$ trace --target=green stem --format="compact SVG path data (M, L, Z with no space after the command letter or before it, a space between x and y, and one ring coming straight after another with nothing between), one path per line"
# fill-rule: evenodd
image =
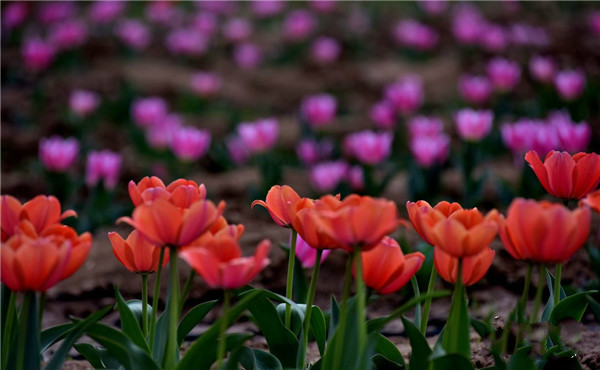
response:
M554 290L554 306L555 308L558 304L560 300L560 293L562 269L562 264L560 263L556 265L555 281Z
M5 326L4 331L2 334L2 352L1 350L2 358L1 356L2 369L6 369L8 356L8 347L10 343L12 338L11 334L14 321L13 319L15 315L16 309L16 299L17 293L13 291L10 291L10 296L7 309L6 321L4 324Z
M40 301L38 312L38 321L40 324L41 325L43 317L44 309L46 302L46 292L41 292L40 295Z
M223 360L224 360L226 348L226 332L228 321L228 313L230 302L230 297L229 290L225 289L224 292L224 299L222 316L221 320L219 342L218 346L217 359L217 369L221 369Z
M297 233L293 228L292 231L292 238L290 246L290 250L288 262L287 278L286 289L286 298L291 300L292 298L293 287L294 267L296 257L295 254L296 247ZM285 324L286 328L291 329L291 305L286 303L285 320Z
M180 299L179 309L180 315L183 310L185 302L187 299L193 283L193 280L196 274L195 270L192 269L187 279L182 293Z
M421 331L424 336L426 336L428 319L432 301L431 297L426 299L424 306L423 313L421 320ZM437 271L433 265L432 268L427 291L427 295L433 292L437 278Z
M153 299L152 310L150 325L150 335L149 346L152 350L154 341L156 325L157 314L159 298L161 277L163 263L165 250L165 247L162 247L161 249L155 282Z
M303 337L302 348L300 359L302 362L301 368L304 368L305 364L306 351L308 343L309 332L310 326L310 322L312 307L316 290L316 285L319 273L321 260L323 251L322 249L317 249L316 258L312 273L311 280L308 293L305 316Z
M352 281L352 268L354 261L354 256L355 255L351 254L347 261L345 279L343 292L342 299L342 312L344 312L346 307L347 301L349 297Z
M421 305L419 302L415 307L415 312L414 323L416 327L420 327L421 325ZM415 298L421 297L420 296L420 290L418 284L418 282L415 275L413 275L412 279L411 277L411 282L414 293Z
M37 292L27 291L25 295L19 319L19 335L17 351L17 369L36 370L40 368L40 337L38 309L38 301ZM30 320L32 316L34 319Z
M352 268L355 258L355 254L350 254L350 255L347 261L346 269L346 273L343 293L341 310L339 322L336 331L339 331L339 337L344 337L345 333L345 328L347 313L347 302L349 298L351 283L352 285ZM343 347L343 340L337 340L335 350L335 354L341 354ZM339 369L341 365L341 356L336 356L334 359L334 363L331 369Z
M539 318L538 315L542 297L543 290L545 286L545 281L544 266L540 264L539 268L539 272L538 279L534 301L534 305L532 315L532 322L539 322Z
M169 312L168 311L169 325L166 349L164 360L164 369L175 369L177 360L178 343L177 338L177 327L179 312L179 277L177 267L177 249L173 247L169 247L170 256L170 270L169 295L167 304Z
M365 320L366 313L365 289L362 265L361 250L359 246L356 246L354 252L354 258L356 266L356 276L355 280L356 286L357 313L358 333L358 349L363 352L366 347L366 342L367 336ZM358 358L362 359L362 355Z
M518 313L519 322L523 322L526 317L526 309L529 296L529 289L531 284L531 280L533 268L533 265L530 263L528 263L525 279L524 287L522 296L520 302L520 307Z
M148 298L148 277L147 273L141 274L142 282L142 332L145 339L149 331L148 330L147 306Z

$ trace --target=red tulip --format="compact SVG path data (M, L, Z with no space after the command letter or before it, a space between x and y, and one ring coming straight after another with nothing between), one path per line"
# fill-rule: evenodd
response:
M327 195L316 201L311 201L307 203L305 207L297 212L292 224L294 229L300 236L310 247L318 249L331 249L338 248L340 245L325 232L319 221L319 212L326 212L334 210L340 207L342 203L339 198L329 195Z
M367 251L361 253L363 268L363 277L366 285L381 294L390 294L402 288L415 274L420 268L425 258L423 254L419 252L410 253L405 256L397 242L393 239L386 236L373 248Z
M409 218L414 228L424 241L433 246L433 236L429 235L429 234L433 227L437 222L449 217L453 213L463 209L461 205L457 203L450 203L446 201L440 202L432 208L429 203L423 200L420 200L416 202L407 202L406 207L409 214Z
M595 189L600 182L600 156L595 153L577 153L572 156L566 152L551 151L546 155L543 164L536 151L530 151L525 155L525 159L533 170L546 191L555 197L569 199L579 199Z
M138 184L132 181L129 182L128 188L131 199L136 207L146 202L162 199L168 200L179 208L188 208L197 201L206 198L206 189L203 184L199 185L195 182L191 180L179 179L174 181L166 187L160 178L154 176L150 178L145 176Z
M581 207L572 211L563 205L544 201L527 200L522 198L516 198L509 207L507 217L501 216L499 222L500 226L499 231L500 237L507 251L516 259L521 259L544 263L562 263L569 259L583 244L589 235L590 228L591 210L586 207Z
M161 249L149 242L144 238L139 236L138 232L134 230L129 235L125 241L117 232L109 232L108 235L113 248L113 252L119 261L129 270L136 273L151 273L157 271L159 262ZM166 252L163 259L163 268L168 262L170 256Z
M600 190L596 191L588 194L585 198L580 201L580 206L585 205L590 207L597 212L600 213Z
M281 186L277 185L272 187L267 194L266 198L266 202L261 200L255 200L251 206L260 205L267 209L272 218L279 226L286 227L291 227L291 225L296 213L301 209L303 204L307 204L311 201L307 198L302 198L290 187L286 185Z
M484 277L491 265L496 252L488 247L484 247L479 253L466 257L462 258L462 283L466 286L473 285ZM455 284L457 281L458 259L438 248L434 248L434 265L439 275L446 281Z

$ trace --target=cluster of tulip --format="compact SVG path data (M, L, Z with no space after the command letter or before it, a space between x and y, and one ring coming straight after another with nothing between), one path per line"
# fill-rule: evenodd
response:
M132 216L118 219L136 228L125 240L115 232L108 233L116 257L129 270L142 276L142 300L125 302L116 288L117 307L121 317L121 331L96 322L111 310L110 306L83 320L40 331L40 294L78 270L92 246L90 233L79 235L59 221L74 214L73 210L62 213L57 198L40 196L24 204L10 196L2 196L2 284L9 300L2 330L3 368L40 368L40 353L62 338L64 343L47 365L49 369L60 367L72 345L93 364L111 361L126 368L179 369L209 368L216 360L218 368L246 367L249 361L261 362L264 368L385 368L392 365L406 366L399 352L379 331L390 321L400 316L413 347L410 365L436 369L472 368L470 346L470 324L465 287L477 283L488 271L496 252L489 246L498 234L511 257L529 262L523 293L502 336L493 343L499 354L507 350L508 329L513 322L519 325L514 355L529 360L530 343L523 336L523 324L545 321L551 323L543 349L554 354L563 347L558 333L550 328L565 318L581 319L586 307L589 291L566 296L560 287L562 266L587 240L590 229L591 208L600 211L600 191L594 191L600 181L600 158L597 154L550 152L543 162L533 150L525 157L547 192L561 199L582 199L574 211L561 204L517 198L512 202L505 217L495 210L482 214L477 208L465 209L460 204L443 201L432 207L427 201L408 202L406 206L413 228L433 249L433 266L426 295L416 289L414 298L387 316L367 321L367 287L382 295L395 293L411 280L417 287L416 274L426 259L420 251L404 255L397 241L389 236L398 226L410 224L399 218L394 201L353 194L345 197L326 195L318 199L302 198L289 186L273 186L264 200L256 200L251 204L265 206L275 223L292 230L285 297L247 285L269 262L270 241L261 241L253 257L242 257L239 241L244 231L243 225L229 225L223 216L225 202L216 205L206 198L206 187L182 178L166 186L157 176L129 183L129 194L135 207ZM325 335L326 317L321 308L313 305L323 254L334 249L349 252L341 306L334 297L329 315L329 335ZM186 335L218 302L204 302L180 317L195 274L199 273L210 287L224 290L223 315L180 357L180 348ZM455 287L447 322L434 352L424 343L432 299L449 294L444 291L434 291L438 274ZM247 308L267 340L270 353L242 345L249 336L225 333L227 329ZM292 300L296 256L303 261L310 258L313 270L310 285L301 305ZM169 287L164 313L157 318L162 269L169 263ZM539 278L532 312L526 315L533 264L539 264ZM180 290L177 263L181 256L193 269L184 288ZM322 358L315 363L306 362L307 344L312 337L317 343ZM539 310L546 278L549 283L550 298L541 320ZM148 274L157 273L152 306L148 304ZM105 348L75 342L83 332ZM417 304L414 322L401 315ZM24 293L22 308L17 316L17 294ZM557 266L553 277L545 268L551 263ZM350 295L354 275L355 296ZM505 361L496 357L497 369ZM232 296L240 301L231 307ZM284 302L275 308L273 301Z

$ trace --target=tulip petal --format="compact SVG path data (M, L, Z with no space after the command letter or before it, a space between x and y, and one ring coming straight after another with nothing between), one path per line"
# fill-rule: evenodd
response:
M408 282L417 272L421 267L426 257L421 253L419 252L416 252L405 255L405 262L401 273L393 278L383 289L379 290L379 294L389 294L395 292L405 286Z
M600 156L595 153L591 153L581 156L580 160L577 160L575 168L573 172L573 182L574 184L571 198L580 199L590 192L596 189L600 181Z
M570 198L573 190L573 173L576 165L571 156L565 152L552 152L546 159L544 165L548 173L548 179L549 185L552 190L551 194L561 198Z
M533 150L531 150L525 154L525 159L533 170L542 185L547 192L551 194L554 194L549 182L547 169L542 162L537 152Z

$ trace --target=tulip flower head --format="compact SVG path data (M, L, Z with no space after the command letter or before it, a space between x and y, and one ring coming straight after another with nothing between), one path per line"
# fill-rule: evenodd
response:
M339 184L347 178L349 166L345 161L337 160L339 161L330 161L322 162L313 166L310 170L310 181L312 186L318 191L324 193L334 191Z
M382 101L377 103L371 108L370 113L370 118L375 124L377 128L385 130L393 130L397 123L396 117L396 113L394 107L389 103L385 101Z
M418 21L411 19L399 21L394 27L392 33L395 40L398 44L422 51L428 51L435 47L438 41L439 37L436 31L432 28Z
M112 245L113 252L119 261L131 272L145 274L155 272L158 268L161 249L140 236L138 232L133 230L125 240L117 232L109 232L108 236ZM165 253L163 260L163 268L168 262L169 258L169 254Z
M94 22L100 24L105 24L110 22L114 20L120 16L123 12L125 10L126 2L120 1L97 1L90 5L88 14L90 19Z
M598 190L591 193L590 193L584 198L580 201L579 205L582 206L584 205L589 207L596 211L596 212L600 213L600 190Z
M493 261L496 252L487 246L478 253L474 255L462 258L462 282L466 287L474 284L483 278L489 269ZM450 283L456 284L457 278L459 259L445 252L439 248L434 248L434 265L439 275L446 281Z
M586 207L581 207L571 211L561 204L517 198L509 206L507 216L500 216L499 225L499 231L500 237L506 249L513 258L543 263L562 263L568 260L584 243L589 235L591 214L590 209Z
M540 82L545 83L551 83L554 79L556 72L556 66L554 62L551 58L547 57L539 56L535 56L529 60L529 69L530 73L534 79Z
M169 52L174 55L197 56L204 54L208 47L209 40L200 32L192 28L180 28L172 31L168 34L165 40L165 45Z
M427 168L435 164L440 164L445 162L448 158L450 146L450 140L448 136L443 133L435 136L418 136L411 138L409 145L410 150L414 157L416 162L421 166Z
M100 103L100 99L97 93L91 91L83 90L76 90L71 93L69 100L70 109L76 116L83 117L89 116L91 114L96 110Z
M319 222L319 214L337 210L341 205L339 198L331 195L326 195L315 201L308 200L303 203L297 204L296 209L296 214L293 220L293 227L297 232L299 237L309 246L314 249L332 249L339 248L339 244L324 231Z
M458 133L463 140L475 142L481 141L484 137L488 135L492 129L493 112L488 110L482 110L462 109L456 113L455 120Z
M288 41L302 41L312 34L316 27L317 23L315 17L307 10L299 9L290 12L285 18L283 26L283 33Z
M542 163L536 151L530 151L525 155L525 159L533 170L541 184L548 193L556 197L566 199L580 199L590 192L596 189L600 181L600 156L595 153L579 153L572 155L566 152L550 151Z
M311 44L310 51L312 59L319 64L326 65L334 63L340 56L342 51L342 47L340 43L335 38L323 36L318 38Z
M221 87L221 78L217 74L209 72L197 72L192 76L191 87L194 92L198 95L202 97L207 97L214 96L218 92Z
M279 226L286 227L291 227L293 221L298 211L311 201L307 198L301 198L290 186L284 185L283 186L275 185L268 191L266 198L266 202L261 200L255 200L251 206L259 205L267 209L272 218Z
M41 138L39 146L39 153L41 161L47 170L55 172L65 172L73 166L78 159L79 149L79 143L76 138L71 137L64 139L58 136L53 136L49 138Z
M239 42L247 40L252 35L253 31L252 24L248 20L241 18L231 18L224 24L223 29L223 33L226 39L231 42Z
M317 253L317 249L312 247L306 242L302 238L300 235L297 236L295 252L297 257L300 261L303 268L308 269L313 268L315 264L316 260ZM325 262L324 261L331 252L331 250L327 249L322 251L321 263Z
M137 51L142 51L151 43L151 35L150 30L147 25L146 25L140 21L133 19L125 19L118 24L115 30L116 34L124 45Z
M508 92L512 90L516 87L520 80L521 73L520 66L515 62L500 58L495 58L490 61L487 66L487 73L495 89L502 92Z
M413 75L403 77L396 82L386 87L384 94L386 100L395 108L396 112L402 115L408 115L413 113L422 106L424 97L423 85L420 77Z
M56 51L54 47L51 43L45 41L40 38L31 38L24 40L21 52L24 60L25 67L32 72L39 72L49 67L55 57Z
M191 180L179 179L174 181L166 187L160 178L154 176L152 177L144 177L137 185L133 180L128 183L128 189L131 200L136 207L144 203L150 203L158 199L163 199L167 200L177 207L182 208L190 208L195 202L206 199L206 189L204 184L199 185L195 182Z
M84 44L87 38L87 27L84 22L77 20L68 20L55 24L50 30L49 40L60 50L66 50L78 47Z
M482 105L489 101L492 94L492 86L488 78L484 76L479 76L463 75L459 81L459 91L461 95L466 102L476 105Z
M564 70L566 71L561 71L556 74L554 81L557 90L562 99L568 101L572 101L580 97L583 92L585 87L586 81L585 75L580 71L576 70Z
M247 122L239 124L237 128L237 133L247 148L253 153L262 153L267 151L275 145L279 135L279 122L275 119L269 118L267 119L261 119L254 122Z
M151 97L147 98L142 98L134 101L131 107L131 116L134 123L143 128L148 128L157 125L166 118L168 111L167 105L164 99L157 97Z
M11 30L21 25L27 18L29 12L27 4L23 2L11 2L5 6L2 12L2 26L9 30Z
M241 69L246 70L252 70L258 67L262 61L263 57L263 53L261 48L256 44L249 42L245 42L235 46L233 52L233 58L236 63Z
M302 115L308 124L314 129L326 126L332 123L335 118L337 106L337 101L334 96L327 94L318 94L305 98L302 103L301 110Z
M108 150L90 152L88 156L86 166L86 184L89 186L95 186L102 178L105 188L112 189L116 186L119 176L121 170L122 158L120 154Z
M433 237L430 232L435 224L441 220L448 217L455 212L463 209L459 203L450 203L446 201L440 202L433 207L427 202L422 200L415 202L408 201L406 205L410 220L415 230L424 241L431 245L434 245Z
M183 161L194 161L199 159L207 153L209 149L211 140L211 134L206 130L198 129L192 126L184 127L186 126L178 128L173 132L170 143L171 149L177 158Z

